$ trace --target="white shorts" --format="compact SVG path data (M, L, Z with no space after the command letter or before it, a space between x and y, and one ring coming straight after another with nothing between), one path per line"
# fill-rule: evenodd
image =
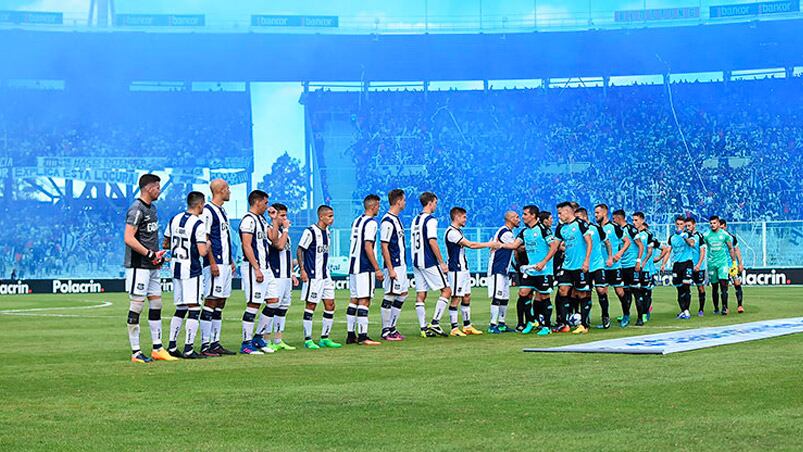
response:
M447 286L447 282L446 277L438 266L431 267L422 269L417 267L412 268L415 281L415 287L417 292L425 292L431 290L441 290Z
M360 299L373 298L375 286L375 278L374 273L364 272L362 273L349 275L349 283L350 297Z
M276 278L274 283L268 289L267 295L264 299L276 299L278 303L286 306L290 305L292 298L292 278Z
M126 268L126 287L129 294L129 298L134 299L143 299L147 296L162 296L161 285L160 270L156 269Z
M261 283L256 281L256 277L251 265L246 263L241 265L242 288L244 292L246 303L261 304L271 290L271 286L275 285L275 279L270 269L262 269L263 279Z
M488 297L492 299L495 298L501 300L509 300L510 277L507 275L497 274L493 274L488 277L489 284L488 287Z
M383 289L386 295L400 295L408 292L409 288L409 281L406 266L401 266L393 268L397 276L395 279L391 279L388 272L388 268L383 270L384 276L383 285Z
M334 300L335 294L335 286L334 282L330 277L325 279L311 279L302 285L302 301L317 304L322 300Z
M448 274L449 286L452 291L452 297L461 297L471 294L471 276L469 271L461 271L457 272L451 271Z
M185 279L173 278L173 296L175 306L186 305L200 304L202 287L201 286L201 275Z
M218 265L219 272L219 276L212 276L211 267L203 267L203 285L204 289L203 294L205 298L225 299L230 297L232 288L232 267L229 265Z

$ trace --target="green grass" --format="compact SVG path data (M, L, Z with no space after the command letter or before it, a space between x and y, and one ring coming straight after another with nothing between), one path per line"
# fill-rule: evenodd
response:
M509 335L419 340L412 302L405 306L400 329L411 336L407 341L370 348L351 346L336 350L282 352L265 356L238 356L215 359L141 365L130 364L125 322L127 303L125 294L0 296L0 310L89 306L107 300L114 304L100 309L35 311L25 315L0 314L0 450L39 449L169 449L241 450L456 449L720 450L751 449L803 450L803 334L663 356L522 353L523 346L552 346L630 335L668 331L672 327L697 327L803 315L803 288L746 288L747 314L676 321L673 289L656 289L654 319L643 329L595 331L584 337L561 335L544 337ZM224 313L224 343L232 349L239 343L242 294L236 293ZM289 313L287 342L301 346L301 309L297 301ZM476 289L472 315L478 327L488 319L488 299ZM345 335L343 300L336 314L335 339ZM165 335L172 310L169 294L163 312ZM378 305L372 307L372 331L377 337ZM147 325L143 319L142 343L150 343ZM320 312L316 312L314 332L320 332Z

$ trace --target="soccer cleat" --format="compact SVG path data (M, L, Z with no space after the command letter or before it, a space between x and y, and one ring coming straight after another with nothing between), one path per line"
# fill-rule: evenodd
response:
M404 337L402 336L397 332L390 332L384 339L384 340L389 341L400 341L404 340Z
M556 332L563 333L567 333L571 331L571 330L569 325L563 325L559 327L558 327Z
M611 325L611 321L609 317L602 317L602 322L601 324L596 326L597 329L609 329Z
M289 351L296 350L296 347L290 345L286 343L282 340L281 340L277 343L275 342L270 345L271 347L274 351L285 350Z
M419 336L422 338L427 338L427 331L425 330L421 330Z
M501 334L501 332L497 325L492 325L494 324L488 326L487 332L490 334Z
M698 317L702 317L704 316L704 312L703 310L699 310L697 314Z
M543 326L536 334L539 336L546 336L550 334L551 334L551 330L549 327Z
M518 331L514 328L512 328L508 326L504 323L499 323L498 326L499 331L505 333L515 333Z
M464 326L462 330L465 335L483 335L483 332L477 329L472 325L466 325L468 326Z
M466 334L462 332L459 328L455 327L456 328L453 328L449 334L449 336L456 337L464 337L467 335Z
M371 339L372 338L366 336L363 340L358 341L359 346L360 345L371 346L376 346L381 345L381 342L375 341Z
M319 342L318 344L319 348L338 348L342 347L342 344L335 342L332 340L328 338L322 338ZM306 348L306 344L305 342L305 346Z
M644 322L648 322L651 318L651 310L643 315L644 319L643 318Z
M357 337L355 333L353 332L348 332L347 337L346 344L354 344L358 343Z
M151 356L152 359L158 361L176 361L179 359L173 355L163 348L152 351Z
M154 360L141 353L142 352L136 352L138 353L132 355L130 359L132 363L150 363Z
M395 327L392 328L392 332L391 334L395 336L399 340L403 340L407 338L399 332Z
M572 334L585 334L589 332L589 329L583 325L579 325L573 332L572 330Z
M321 347L312 340L310 339L311 340L306 340L304 343L304 348L311 350L317 350L321 348Z
M267 343L261 335L255 335L252 340L251 342L253 346L254 347L264 352L268 345Z
M744 310L743 306L738 306L737 309L737 313L742 314L740 313L744 313Z
M644 326L644 323L642 319L640 318L636 320L635 326Z
M539 326L537 322L528 322L526 326L522 329L521 333L524 334L530 334L533 330L538 328L538 326Z
M244 342L241 346L240 350L240 354L257 355L263 355L264 353L259 350L252 345L250 341L246 342Z
M221 356L227 356L236 355L236 352L234 352L223 347L223 346L219 344L216 346L211 348L211 351Z
M723 316L727 316L729 314L729 310L727 308L723 308L721 312L722 317Z
M221 355L212 350L210 347L205 347L207 348L202 348L201 353L204 357L220 357Z
M447 337L449 334L446 333L439 324L432 324L427 327L429 328L427 329L428 337L433 337L438 336ZM428 334L430 333L433 335Z
M616 319L617 321L621 322L625 316L623 315L621 316L617 316Z
M196 352L194 351L196 350L190 350L192 351L183 354L183 358L186 359L202 359L207 357L203 355Z
M714 315L719 315L720 313L719 309L717 308L715 308L713 312Z
M630 317L629 315L625 315L621 317L620 323L620 327L622 328L626 328L630 323Z

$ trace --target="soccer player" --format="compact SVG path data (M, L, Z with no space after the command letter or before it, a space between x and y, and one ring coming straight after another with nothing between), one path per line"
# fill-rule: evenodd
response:
M708 270L712 288L712 298L715 309L715 314L719 301L719 289L722 289L722 309L721 313L723 316L728 315L728 283L730 264L736 258L735 253L732 243L732 236L720 228L720 220L718 216L714 215L709 218L710 230L703 234L703 239L707 247L708 259Z
M240 350L241 354L260 355L266 353L271 353L275 351L262 343L254 343L254 321L265 298L270 291L276 291L271 286L275 285L275 279L269 264L269 244L267 234L269 227L264 215L268 208L268 194L260 190L254 190L248 195L249 210L242 218L239 229L244 258L241 267L242 283L247 305L242 318L243 339Z
M200 319L201 339L202 339L201 354L207 356L233 355L236 353L223 347L220 343L220 339L222 323L222 311L228 298L231 294L233 276L235 268L231 244L231 226L223 204L229 201L231 192L228 183L222 179L216 179L210 182L210 190L212 194L212 200L205 205L201 217L205 224L209 249L208 253L203 257L203 282L205 299Z
M437 243L437 220L433 214L437 208L438 200L437 196L431 192L423 192L419 198L423 211L413 219L411 227L411 234L413 249L413 272L415 280L416 294L416 313L419 321L421 338L436 335L447 336L447 333L438 326L434 328L426 323L425 301L429 290L439 291L440 295L437 301L435 311L435 317L439 318L447 308L451 297L451 290L447 283L446 276L449 267L444 261Z
M161 315L162 303L159 270L164 261L165 250L159 250L159 231L157 211L154 202L158 199L161 190L159 177L153 174L143 174L139 180L140 195L129 208L126 214L124 240L126 246L124 264L130 304L127 320L128 335L132 352L131 361L135 363L147 363L157 360L171 361L175 359L163 348L161 340ZM146 296L149 304L148 320L152 339L152 350L150 359L141 352L139 333L139 318L144 306Z
M649 226L645 221L644 226L648 235L649 247L652 252L650 256L646 261L642 279L642 288L644 299L643 312L644 310L643 322L650 320L652 308L653 296L653 290L656 284L656 280L665 269L665 265L670 252L670 247L660 242L655 235L649 230ZM659 267L658 262L662 262Z
M591 233L592 243L592 249L589 272L592 284L597 294L600 305L605 307L602 313L602 324L603 328L610 326L610 322L608 308L608 283L606 279L605 266L613 266L613 251L611 243L602 225L589 223L588 211L581 207L576 210L577 217L586 222Z
M689 309L691 304L691 285L693 282L694 265L692 260L693 254L693 250L696 244L696 238L686 226L686 220L682 215L675 218L675 229L668 237L667 242L670 252L669 256L672 263L672 284L677 288L677 300L680 310L677 319L690 319Z
M563 202L557 205L559 218L561 222L556 229L555 238L565 244L565 260L563 266L563 272L558 283L559 289L557 300L559 312L559 332L568 332L570 328L566 323L568 319L567 306L579 305L581 310L581 323L572 333L577 334L588 333L590 325L591 299L590 289L590 261L592 250L592 234L586 222L578 219L570 202Z
M521 219L515 211L507 211L504 216L505 224L496 231L492 241L500 243L500 248L491 250L489 257L487 275L489 279L488 296L491 300L491 313L489 326L487 331L491 334L498 334L508 332L516 332L515 328L508 327L505 321L509 300L510 277L508 271L511 265L513 250L518 248L512 229L519 227Z
M559 248L560 242L555 240L551 230L552 216L550 212L538 210L537 206L524 206L522 217L526 226L518 235L517 240L524 249L521 258L519 270L521 276L519 294L519 302L532 303L528 310L525 306L526 324L521 332L527 334L540 325L537 335L542 336L551 334L551 317L553 308L550 300L553 284L553 258ZM535 225L533 224L531 216L534 212L538 212ZM535 301L531 301L534 293Z
M305 303L303 318L304 347L311 350L316 350L322 348L339 348L343 345L328 338L332 329L335 307L335 285L330 275L329 262L329 252L331 240L331 232L329 228L334 222L334 211L329 205L322 205L317 208L318 222L304 230L297 249L297 257L302 283L301 298ZM313 314L317 306L322 300L324 305L321 338L317 345L312 339L312 324Z
M744 270L743 259L736 235L727 230L727 223L725 219L721 219L721 226L723 230L731 236L735 253L736 259L732 264L731 268L730 279L734 287L738 305L737 309L737 313L744 313L743 302L742 275ZM733 274L734 267L737 273Z
M380 281L384 280L384 275L378 264L374 246L378 230L378 223L375 217L378 213L380 204L380 197L374 194L368 194L363 201L364 213L355 219L352 224L349 260L349 285L351 297L357 304L349 304L347 312L347 344L354 344L376 346L382 343L373 340L368 336L369 320L368 316L370 304L374 294L375 278ZM355 322L359 333L355 335Z
M445 233L445 240L448 258L448 279L452 294L449 312L451 327L450 336L482 335L482 332L474 328L471 323L470 316L471 286L471 277L464 249L467 248L471 249L492 248L498 245L494 242L479 243L467 240L463 234L462 229L467 223L467 211L461 207L453 207L450 211L451 223ZM462 311L463 321L462 332L458 325L458 305ZM434 319L433 328L437 325L440 319Z
M163 248L170 250L174 295L175 313L171 321L168 351L171 356L192 359L204 358L208 356L220 356L216 354L200 354L195 352L193 346L198 331L201 311L200 303L202 292L201 288L202 264L200 259L208 253L207 233L204 221L198 216L204 211L205 197L201 192L193 191L187 195L187 210L174 216L165 230ZM185 334L185 343L183 352L178 352L177 339L186 315Z
M636 211L632 217L634 226L637 230L636 242L643 245L642 252L637 256L635 271L639 273L637 277L639 284L632 289L637 311L637 316L636 326L643 326L644 322L648 314L647 299L648 292L647 288L651 282L646 280L649 276L644 268L653 256L652 238L647 226L644 213Z
M611 245L610 253L605 257L605 279L609 286L613 287L623 309L626 305L625 293L621 267L621 260L624 254L631 246L631 241L624 229L617 224L610 221L608 216L609 208L606 204L597 204L594 209L596 222L602 227L607 239ZM610 325L609 303L606 290L604 298L598 293L599 300L602 313L602 322L597 328L608 329Z
M706 296L705 288L706 284L706 275L707 263L706 254L707 248L704 242L703 236L700 232L696 230L696 220L692 217L687 217L685 223L686 227L691 235L694 239L695 243L691 250L691 254L693 265L693 283L697 286L698 292L699 307L698 316L701 317L704 315L704 308Z
M644 254L645 246L641 239L637 239L638 231L634 225L627 223L625 211L620 209L613 212L613 221L624 231L624 235L630 242L630 246L625 249L621 259L621 269L624 291L624 301L622 301L622 309L623 315L620 322L620 327L624 328L628 326L630 322L630 309L633 299L634 294L637 294L640 286L639 276L641 269L641 263L640 256Z
M295 350L296 348L284 342L283 338L286 322L286 316L291 304L293 287L298 285L298 280L292 273L292 266L293 262L289 232L292 223L287 217L288 209L286 205L279 203L274 203L269 211L269 215L272 220L272 226L268 229L269 247L269 261L276 283L273 287L274 291L269 290L259 323L258 332L262 335L271 335L272 338L268 346L275 351L282 350Z
M399 333L396 327L403 305L408 295L409 285L406 262L406 256L405 233L399 215L406 206L406 196L404 191L400 189L393 189L388 193L389 210L382 218L380 228L380 237L384 271L383 288L384 296L381 308L381 314L383 326L381 338L390 341L397 341L404 340L404 336Z

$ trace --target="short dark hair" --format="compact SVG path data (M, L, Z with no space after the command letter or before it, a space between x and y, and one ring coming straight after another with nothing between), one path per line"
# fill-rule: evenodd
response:
M675 219L676 223L678 221L683 221L685 222L687 220L684 216L680 215L677 215Z
M138 183L140 190L144 189L148 185L156 182L160 182L161 178L154 174L148 173L142 175L139 179Z
M626 214L624 210L622 209L618 209L613 212L613 216L619 216L623 218L627 217L626 216Z
M388 199L389 203L391 206L395 204L402 198L406 195L403 189L392 189L388 194Z
M716 220L721 222L720 217L716 215L713 215L709 217L709 221L711 221Z
M609 211L609 206L606 204L602 203L595 205L595 208L600 208L607 212Z
M271 206L277 211L282 211L287 212L288 210L287 206L281 203L275 203Z
M559 209L567 207L572 207L572 204L568 201L563 201L565 202L561 202L555 206L557 207L555 208Z
M266 192L256 189L258 190L254 190L249 194L248 199L249 206L251 206L255 205L258 201L260 201L269 197L269 196Z
M419 200L422 206L423 207L435 200L438 199L436 195L432 192L427 191L423 193L419 196Z
M696 221L694 217L693 217L690 216L685 219L686 222L689 222L693 224L696 224Z
M572 208L576 211L580 206L579 203L578 203L574 201L570 201L569 203Z
M317 209L317 214L319 217L326 213L326 212L331 211L333 212L333 208L328 205L320 205Z
M454 220L458 214L466 214L466 210L465 208L456 206L457 207L453 207L450 211L450 220Z
M723 218L720 218L719 220L721 224L721 225L725 226L727 225L727 221Z
M191 191L187 196L186 200L188 208L193 208L205 201L205 196L203 193L196 191Z
M588 215L587 209L584 208L584 207L580 207L576 209L575 213L580 214L585 214L587 217Z
M638 217L642 219L643 221L645 218L645 217L644 213L640 211L637 211L633 213L634 218L635 217Z
M526 205L523 207L523 211L526 211L532 215L536 216L537 217L540 211L540 209L535 205L529 204L531 205Z
M542 222L552 216L551 212L547 211L540 211L538 215L538 219Z
M378 195L374 194L369 194L364 198L363 203L363 207L366 208L374 202L378 203L380 202L380 198Z

